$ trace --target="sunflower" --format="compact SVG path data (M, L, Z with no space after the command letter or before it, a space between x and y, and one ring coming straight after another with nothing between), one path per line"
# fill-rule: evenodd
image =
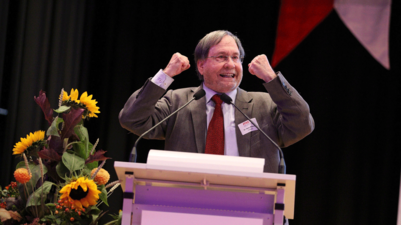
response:
M62 101L64 101L62 102L70 100L71 101L76 101L74 102L79 103L78 96L79 93L77 89L74 90L72 87L70 94L70 97L67 92L63 91L63 97Z
M14 147L13 151L13 155L21 154L32 146L39 145L39 147L44 140L45 135L45 131L42 131L40 130L35 132L32 134L31 132L26 138L22 138L20 139L21 141L15 144Z
M99 193L102 193L97 188L97 186L94 181L89 179L85 177L81 177L76 180L71 181L71 182L63 187L59 192L63 195L59 198L64 202L66 202L65 207L71 207L73 204L78 210L82 210L83 207L87 207L91 205L96 205L99 198Z
M84 92L78 100L79 93L77 89L71 89L70 95L68 95L68 93L64 91L62 101L64 105L70 106L76 108L82 108L85 110L83 114L83 118L92 117L96 117L98 116L94 113L100 113L99 109L100 108L96 106L97 102L95 99L92 99L93 96L91 95L88 96L87 92Z
M98 116L94 113L100 113L99 109L100 108L96 106L97 101L94 98L92 101L92 95L90 95L88 96L87 92L85 92L81 95L80 100L80 102L85 105L87 110L88 110L88 116L91 117L96 117Z

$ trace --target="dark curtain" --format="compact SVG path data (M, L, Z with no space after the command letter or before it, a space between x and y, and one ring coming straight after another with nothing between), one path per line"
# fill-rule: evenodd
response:
M41 89L48 93L52 106L56 106L60 89L78 88L81 92L86 91L97 99L101 114L86 123L92 144L100 138L98 148L108 151L106 155L113 158L107 161L105 168L112 173L112 180L117 179L113 169L113 161L126 161L137 137L121 128L118 121L118 113L129 96L160 69L165 67L173 53L178 52L191 58L191 68L175 78L172 89L199 85L194 69L193 52L198 41L208 32L219 29L227 29L239 36L245 49L244 78L240 87L249 91L264 91L261 81L247 72L247 65L256 55L265 53L270 59L273 52L279 7L279 1L215 1L210 3L195 1L118 1L103 2L92 0L82 1L0 1L0 108L9 110L7 115L0 115L1 185L6 185L11 181L17 159L11 155L13 145L30 132L47 129L41 110L32 99ZM334 11L286 58L277 67L309 104L316 124L315 131L299 143L284 149L287 165L287 173L297 175L295 218L290 224L396 224L400 178L399 120L401 59L401 16L397 15L401 4L394 1L392 7L390 35L390 70L384 69L363 47L348 30ZM147 151L152 148L163 149L163 141L140 140L139 160L145 163ZM117 213L122 206L122 193L119 189L110 200L110 213Z
M47 130L47 125L42 112L33 100L33 96L38 96L40 90L46 91L52 106L56 108L61 88L71 89L71 87L78 88L86 84L85 75L81 74L83 48L82 50L84 25L85 7L85 1L7 1L8 11L1 15L6 24L0 35L4 43L1 43L3 56L1 75L1 108L7 109L8 115L1 115L1 142L1 151L2 161L1 168L2 186L11 180L11 175L20 159L11 156L13 145L28 134L37 130Z

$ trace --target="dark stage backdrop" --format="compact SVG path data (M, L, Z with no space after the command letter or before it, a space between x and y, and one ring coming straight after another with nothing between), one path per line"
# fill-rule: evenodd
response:
M193 52L198 41L208 32L219 29L227 29L239 36L245 49L244 78L240 87L249 91L263 91L262 82L247 71L247 64L258 54L266 54L270 59L273 52L279 7L279 1L214 1L210 3L199 1L118 1L103 2L92 0L26 1L2 0L0 6L0 108L8 109L8 115L0 115L0 136L1 176L0 183L3 187L13 179L12 173L18 160L11 155L13 146L20 138L33 131L48 128L40 109L32 99L42 89L48 93L52 105L56 105L59 91L63 87L69 92L71 88L77 88L82 92L86 90L97 99L100 110L99 118L92 119L86 123L92 144L100 137L98 148L108 151L106 155L113 158L107 162L105 167L111 172L112 180L117 179L112 166L114 161L126 161L137 137L121 128L118 121L118 113L129 96L160 69L165 67L173 53L178 52L191 58L191 68L175 78L172 88L177 88L200 85L194 71ZM390 36L390 70L385 69L366 51L345 26L334 11L285 59L277 67L309 104L316 126L315 131L299 143L284 149L289 174L297 175L295 218L290 224L396 224L400 175L400 121L401 29L400 2L394 1L392 6ZM152 148L163 149L163 142L142 140L139 147L140 151L139 160L145 163L147 151ZM120 189L110 199L110 213L117 213L122 206L122 194Z

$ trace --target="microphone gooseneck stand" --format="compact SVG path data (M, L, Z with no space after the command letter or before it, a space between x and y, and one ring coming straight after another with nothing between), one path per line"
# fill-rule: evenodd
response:
M138 161L137 160L137 147L136 147L140 139L143 137L155 128L175 114L184 108L193 101L195 100L199 100L201 98L206 94L204 90L202 89L195 93L192 99L165 118L148 130L141 135L136 141L132 150L129 160L129 162L132 162L133 157L135 160L134 162Z
M284 174L286 173L286 170L284 162L284 158L282 150L266 133L262 130L244 113L234 104L232 103L232 99L227 95L223 93L223 94L220 95L221 100L226 103L232 105L248 119L256 128L276 146L279 150L280 158L280 162L279 167L278 169L279 173Z

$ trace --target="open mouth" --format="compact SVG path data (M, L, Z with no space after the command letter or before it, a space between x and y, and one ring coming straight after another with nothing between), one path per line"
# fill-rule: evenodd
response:
M234 78L235 76L235 74L220 74L221 77L226 78Z

